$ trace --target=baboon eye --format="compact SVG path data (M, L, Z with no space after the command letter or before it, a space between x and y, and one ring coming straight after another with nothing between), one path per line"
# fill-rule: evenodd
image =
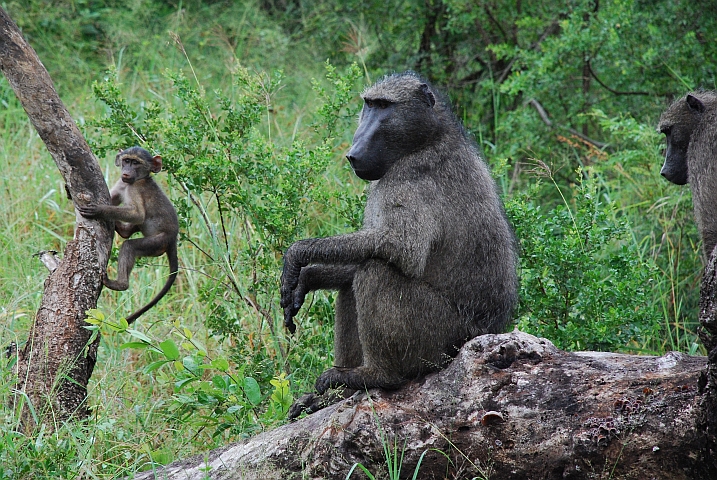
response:
M390 106L391 102L387 100L383 99L367 99L366 98L365 103L368 108L373 108L384 109Z

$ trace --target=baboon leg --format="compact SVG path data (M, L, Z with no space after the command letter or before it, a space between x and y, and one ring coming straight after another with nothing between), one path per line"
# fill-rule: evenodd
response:
M302 298L306 291L322 288L338 288L335 306L334 345L334 365L341 367L359 367L364 359L358 333L356 306L352 282L356 266L349 265L340 267L330 266L312 266L303 269L298 289ZM324 394L307 393L298 398L289 409L288 418L295 419L304 412L309 414L319 410L351 396L356 390L345 389L339 390L333 390Z
M319 393L340 386L361 390L378 387L386 389L395 389L411 379L444 366L467 336L466 328L459 320L458 312L449 305L445 298L426 283L410 279L399 273L397 269L380 260L371 260L357 272L354 281L359 339L363 350L363 364L349 369L339 365L326 371L317 379L316 388Z
M335 309L334 342L334 365L338 367L357 367L361 365L363 361L363 356L362 349L359 337L356 308L356 303L352 286L340 289L336 299Z
M123 291L128 289L129 280L129 276L133 268L138 257L152 257L159 256L165 253L168 241L163 234L147 237L125 240L120 249L118 261L118 275L116 280L111 280L106 274L103 282L106 287L112 290Z

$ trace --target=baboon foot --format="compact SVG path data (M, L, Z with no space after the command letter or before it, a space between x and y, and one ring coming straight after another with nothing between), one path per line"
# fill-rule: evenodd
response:
M124 291L128 289L128 282L121 282L117 280L111 280L106 274L103 279L103 285L112 290L119 291Z
M390 390L398 388L406 382L398 378L385 378L377 374L377 372L362 366L354 368L346 368L334 367L322 373L316 381L315 386L317 393L322 394L331 388L345 387L355 390L365 391L370 388L382 388Z
M337 389L333 389L321 395L314 393L307 393L303 395L293 403L288 412L288 418L293 421L300 416L303 412L310 414L347 398L354 394L356 390L342 388Z

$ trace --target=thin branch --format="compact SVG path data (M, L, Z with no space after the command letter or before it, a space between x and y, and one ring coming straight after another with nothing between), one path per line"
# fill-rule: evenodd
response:
M590 60L587 60L587 67L591 76L604 88L615 95L637 95L646 96L653 95L649 92L645 92L639 91L635 92L623 91L619 91L615 90L608 86L597 76L592 67Z
M564 130L589 143L600 149L608 149L609 144L598 141L591 138L570 127L559 125L555 125L551 120L542 105L535 99L530 99L527 103L534 107L545 124L551 128L558 128Z

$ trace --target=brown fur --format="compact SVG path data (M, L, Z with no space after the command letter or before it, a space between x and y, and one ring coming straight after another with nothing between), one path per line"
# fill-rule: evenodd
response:
M110 280L106 274L102 282L110 289L122 291L128 288L129 276L138 257L156 257L166 253L169 261L170 274L162 290L146 305L126 318L129 324L152 307L168 292L176 278L178 267L177 251L178 219L176 212L171 202L151 176L151 172L158 173L162 166L161 157L152 155L141 147L132 147L120 152L116 157L115 164L122 167L122 176L111 189L111 205L89 205L77 208L86 218L100 218L115 222L115 230L123 238L127 239L120 249L118 261L118 276L116 280ZM129 239L136 232L142 232L143 238Z

